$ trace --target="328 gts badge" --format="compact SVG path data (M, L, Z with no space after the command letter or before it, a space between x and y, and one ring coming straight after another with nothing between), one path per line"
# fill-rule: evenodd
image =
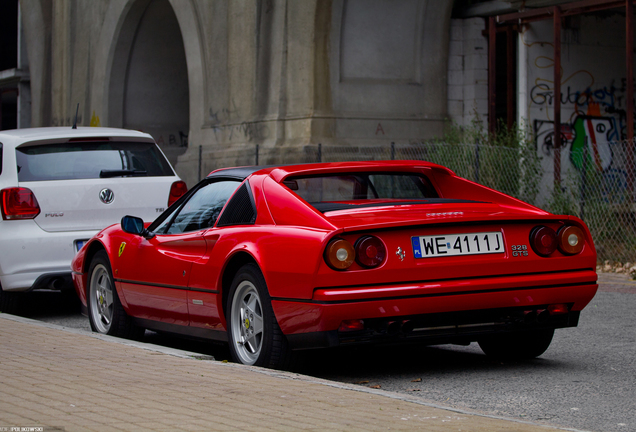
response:
M513 257L522 256L528 256L528 254L527 245L512 245L511 247L512 251L512 255Z

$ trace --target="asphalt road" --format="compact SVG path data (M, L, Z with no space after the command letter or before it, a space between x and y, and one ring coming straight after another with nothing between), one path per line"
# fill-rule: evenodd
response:
M475 343L467 346L365 348L312 351L305 359L306 365L305 374L331 380L378 388L403 394L432 403L512 418L525 419L550 425L589 431L619 432L636 431L636 334L634 310L636 306L636 283L623 276L601 275L601 286L599 292L588 307L582 312L579 327L557 331L551 346L543 356L531 361L504 363L488 360ZM64 326L90 331L87 319L79 314L79 306L58 294L32 294L29 309L24 316ZM144 341L212 355L218 360L229 359L228 350L223 346L191 341L147 332Z

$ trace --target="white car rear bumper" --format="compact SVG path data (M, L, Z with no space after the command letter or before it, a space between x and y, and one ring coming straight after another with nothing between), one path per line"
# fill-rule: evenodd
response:
M25 291L35 288L55 289L61 281L55 282L58 277L63 278L71 272L70 264L72 259L77 252L77 241L84 241L90 239L97 231L44 232L32 219L22 221L0 221L0 283L3 291ZM33 286L37 280L38 284Z

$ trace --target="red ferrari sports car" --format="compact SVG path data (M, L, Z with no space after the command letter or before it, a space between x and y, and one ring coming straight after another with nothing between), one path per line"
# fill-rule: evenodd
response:
M577 326L580 313L597 292L596 252L587 226L577 217L554 215L506 195L456 176L449 168L421 161L377 161L234 168L215 170L149 225L132 215L96 234L77 254L72 264L74 284L95 332L137 339L148 329L228 342L235 362L287 369L295 361L297 350L365 343L467 344L476 341L487 355L510 360L540 356L549 346L555 329Z

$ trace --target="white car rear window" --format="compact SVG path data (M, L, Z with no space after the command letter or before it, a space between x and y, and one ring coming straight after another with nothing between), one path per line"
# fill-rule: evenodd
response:
M134 176L173 176L174 172L165 158L154 143L128 142L74 142L70 143L38 145L16 148L16 155L18 170L18 182L34 181L104 178Z

